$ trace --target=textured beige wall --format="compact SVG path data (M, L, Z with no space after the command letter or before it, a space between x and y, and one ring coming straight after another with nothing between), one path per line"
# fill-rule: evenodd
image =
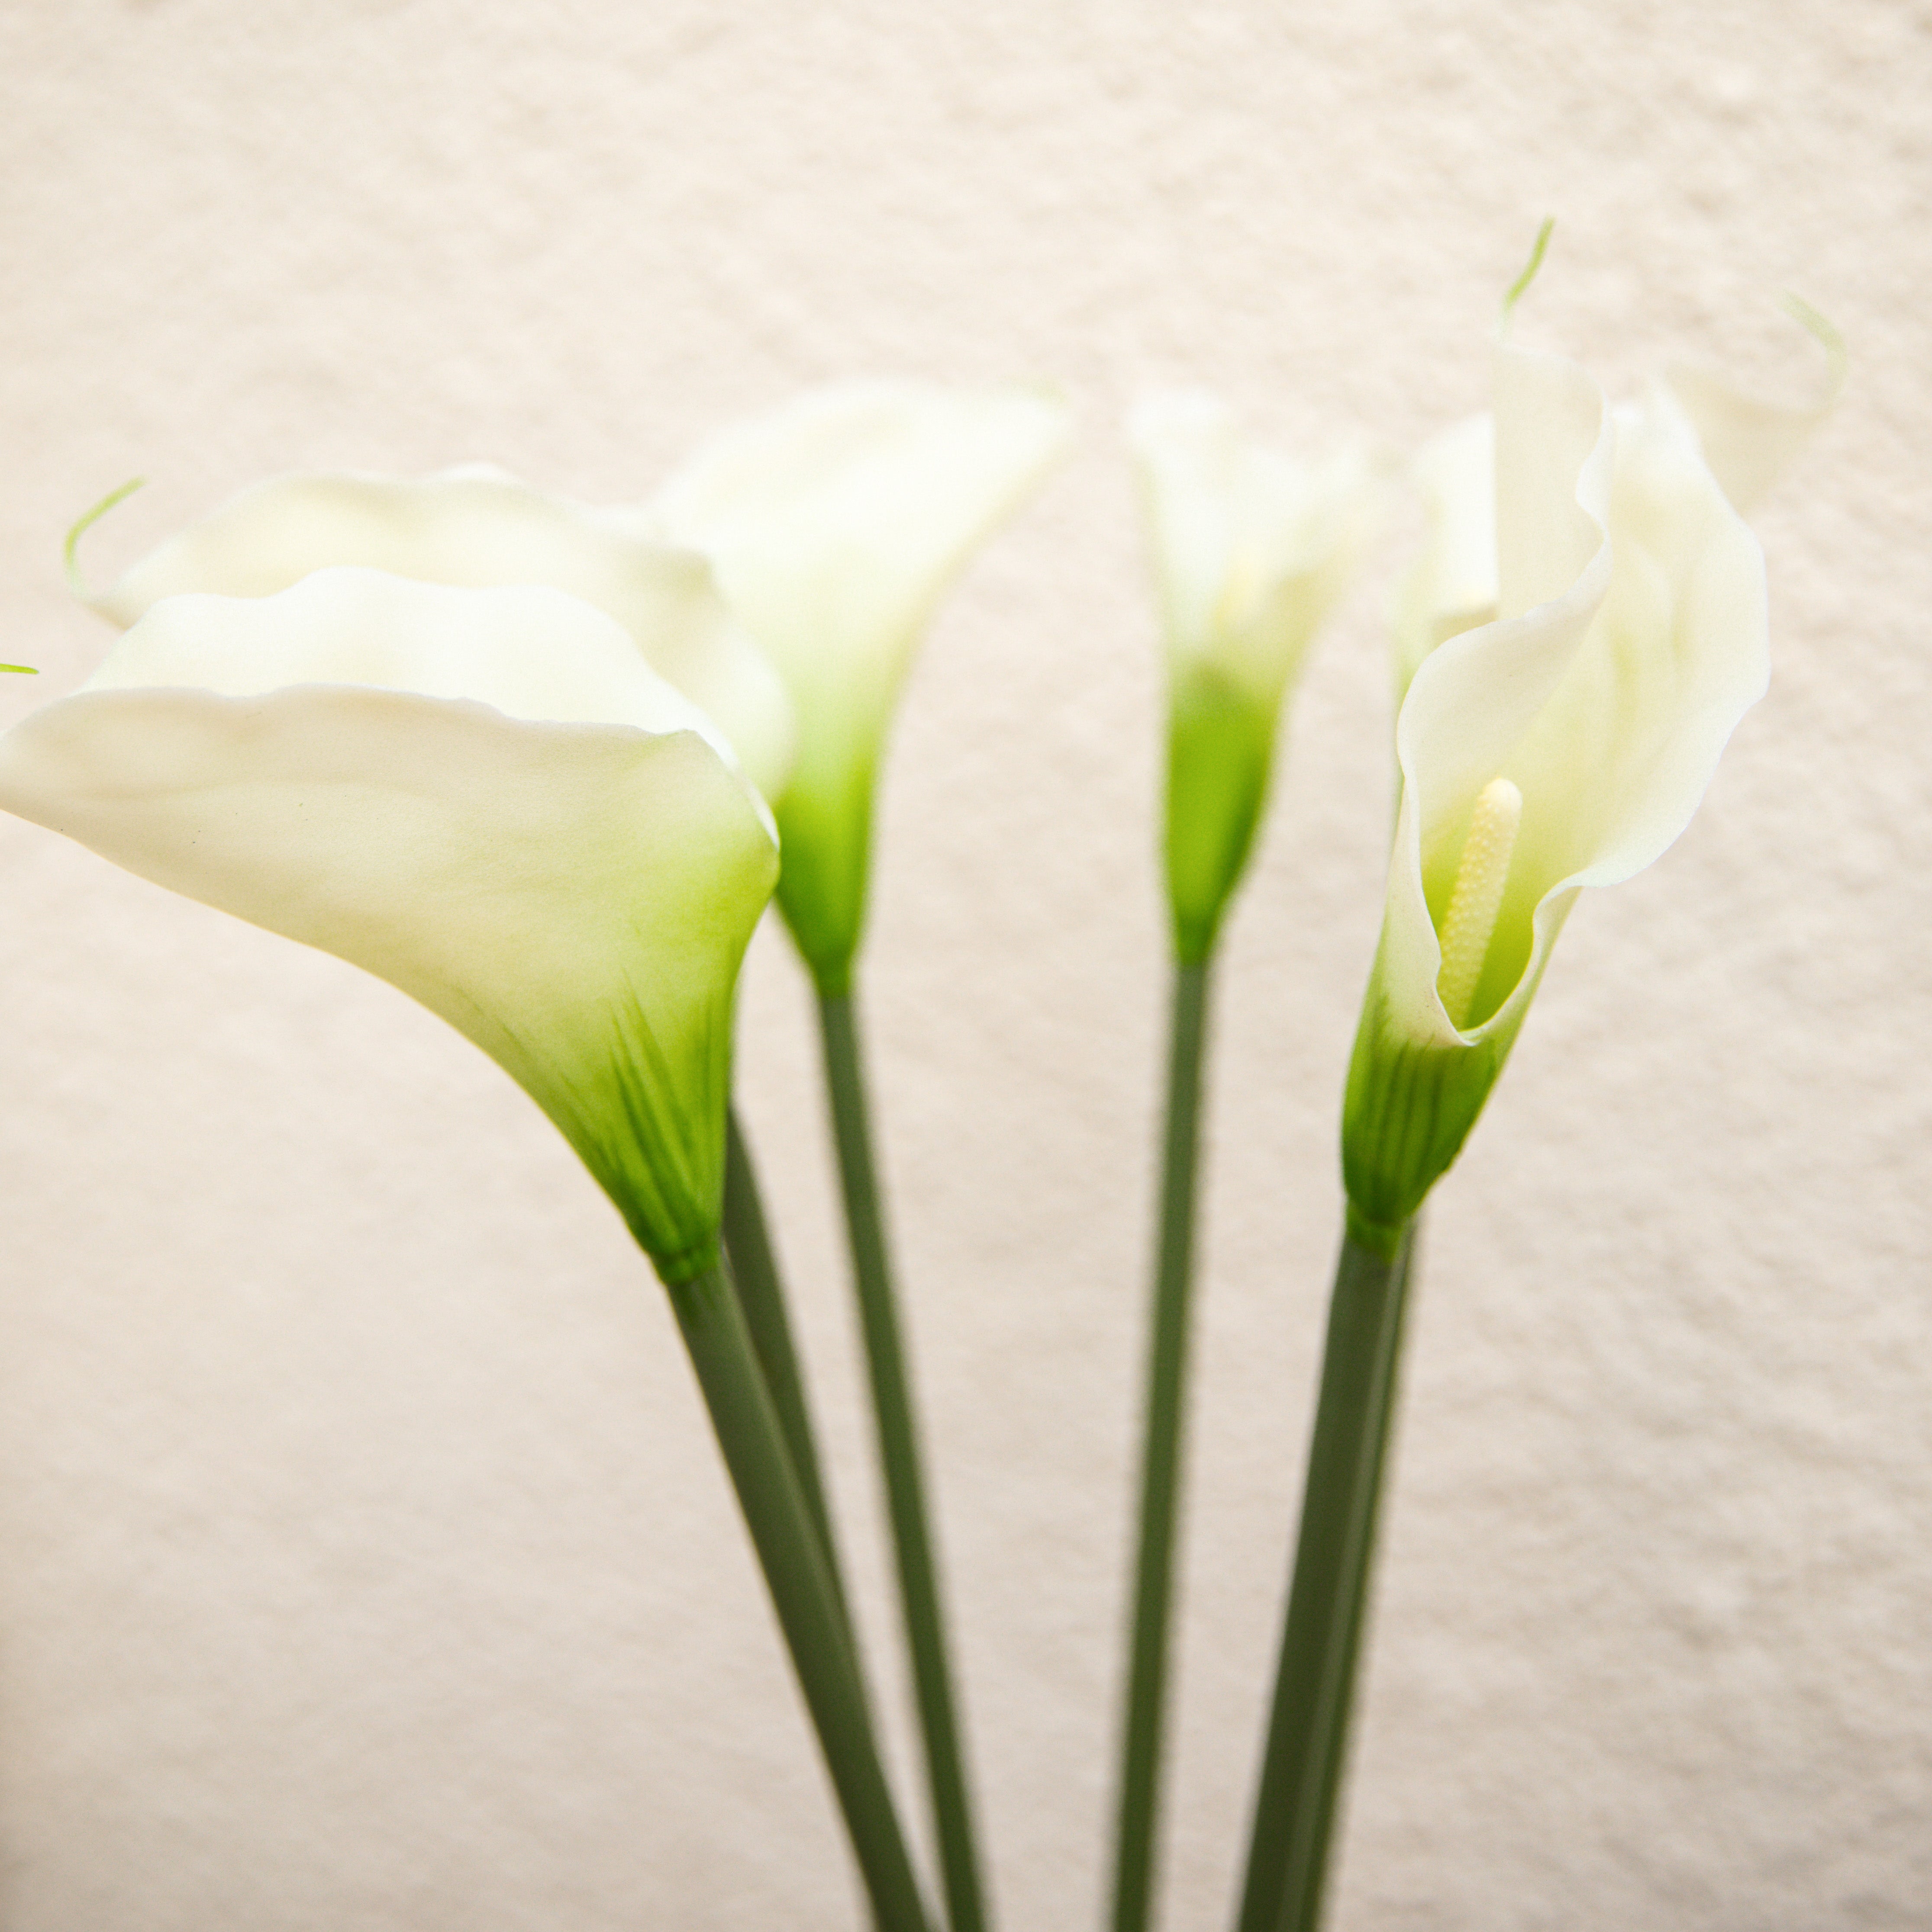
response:
M703 433L815 380L869 371L1062 379L1082 406L1084 451L986 556L930 640L886 773L866 991L904 1273L1003 1924L1096 1923L1106 1816L1149 1208L1164 940L1151 858L1158 697L1150 598L1116 426L1143 384L1175 378L1221 388L1258 426L1292 442L1362 424L1402 446L1479 404L1501 287L1538 221L1560 218L1534 326L1625 382L1663 352L1731 352L1768 377L1808 373L1762 318L1787 285L1843 325L1855 377L1838 418L1759 520L1770 558L1776 667L1702 813L1656 869L1571 922L1514 1063L1432 1214L1339 1897L1337 1928L1922 1928L1932 1924L1932 13L1922 1L1100 4L13 0L0 10L0 653L46 668L0 693L10 716L86 674L104 641L58 569L75 512L134 473L154 480L95 537L101 572L257 475L488 458L591 498L634 496ZM813 1753L660 1295L617 1220L529 1103L467 1045L384 986L112 871L45 832L0 824L0 1917L8 1932L681 1932L856 1925L860 1916ZM1177 1772L1165 1880L1168 1923L1223 1924L1258 1732L1340 1193L1333 1145L1340 1075L1378 912L1388 770L1379 610L1412 517L1322 646L1232 934L1219 1011ZM865 1611L896 1684L802 982L768 932L749 970L742 1082L782 1218Z

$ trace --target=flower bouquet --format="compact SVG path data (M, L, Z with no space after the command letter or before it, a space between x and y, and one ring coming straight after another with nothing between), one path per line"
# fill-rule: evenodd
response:
M982 1932L992 1922L864 1071L856 964L863 943L875 782L901 681L935 605L980 545L1014 512L1068 443L1070 412L1058 397L1024 388L964 392L908 382L844 385L720 435L653 497L594 508L483 467L430 476L286 476L254 488L92 593L68 556L76 590L122 633L80 690L0 737L0 803L147 878L389 980L466 1035L528 1091L581 1157L650 1258L670 1301L814 1726L874 1921L883 1932ZM1263 1733L1238 1915L1239 1932L1310 1932L1321 1922L1421 1216L1501 1076L1570 909L1652 863L1693 814L1768 670L1762 559L1744 518L1823 413L1748 400L1716 379L1688 371L1613 406L1581 368L1509 346L1507 303L1490 413L1450 429L1403 466L1365 440L1306 461L1256 446L1214 399L1149 398L1131 428L1169 662L1164 854L1174 944L1170 1054L1125 1672L1112 1886L1114 1932L1151 1923L1184 1429L1202 1094L1218 939L1256 841L1286 706L1316 634L1363 566L1389 495L1406 476L1426 506L1428 534L1391 602L1397 802L1380 936L1342 1102L1340 1249L1272 1700ZM754 927L774 898L812 981L930 1808L934 1870L922 1873L881 1758L867 1664L848 1604L839 1532L751 1150L732 1110L733 1012L737 973ZM1829 327L1795 311L1842 373Z

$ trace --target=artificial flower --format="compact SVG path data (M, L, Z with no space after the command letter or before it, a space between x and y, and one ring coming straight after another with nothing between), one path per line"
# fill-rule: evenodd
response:
M1351 580L1376 522L1378 489L1366 451L1351 443L1311 466L1248 441L1222 404L1205 394L1178 394L1149 398L1136 410L1130 429L1142 479L1168 659L1169 720L1166 849L1167 875L1178 955L1184 964L1204 959L1245 864L1265 796L1280 712L1316 633Z
M1748 498L1795 445L1786 415L1725 392L1726 478L1714 472L1699 431L1714 418L1707 398L1701 418L1665 383L1616 411L1583 372L1570 362L1502 348L1496 373L1494 566L1484 575L1474 511L1437 521L1431 621L1444 635L1414 668L1396 729L1402 792L1381 939L1363 1010L1345 1101L1343 1161L1354 1231L1385 1253L1461 1145L1502 1069L1577 893L1624 880L1654 862L1688 824L1736 724L1767 685L1768 634L1762 555L1725 486ZM1464 484L1480 466L1478 434L1466 429L1458 448ZM1479 614L1487 583L1494 584L1494 617L1463 628L1455 616Z
M863 922L875 770L897 695L920 637L940 596L980 542L1017 505L1064 445L1068 412L1053 397L1024 389L960 390L904 382L832 386L719 434L637 516L636 526L701 550L712 560L727 601L783 677L796 714L798 756L789 782L774 800L784 851L778 903L821 988L844 987Z
M622 515L539 493L501 471L475 465L410 480L350 473L280 476L250 487L153 551L88 603L117 625L131 625L159 598L194 591L255 598L274 594L324 567L356 565L425 582L458 586L546 586L581 598L622 623L654 670L716 722L751 779L770 796L784 784L793 752L790 707L777 675L717 597L707 563L695 554L639 536Z
M713 724L646 665L625 628L581 600L547 588L442 588L359 568L328 568L266 597L170 596L150 606L80 692L33 713L0 740L0 806L71 836L135 873L376 972L442 1016L496 1059L552 1118L614 1201L668 1282L700 1274L716 1257L734 989L742 951L771 892L777 853L760 802L730 764Z

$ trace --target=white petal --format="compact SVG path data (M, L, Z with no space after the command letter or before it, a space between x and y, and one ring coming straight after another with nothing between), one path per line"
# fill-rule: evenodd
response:
M1823 316L1794 298L1786 300L1786 311L1810 332L1826 356L1829 374L1821 400L1809 406L1774 404L1744 393L1723 376L1706 370L1678 364L1668 372L1668 388L1696 430L1706 460L1736 510L1748 517L1834 407L1846 379L1848 358L1842 337Z
M1129 431L1140 470L1167 640L1174 667L1207 662L1272 706L1294 676L1312 635L1346 587L1374 524L1376 482L1365 447L1351 442L1312 466L1251 441L1218 400L1198 392L1177 392L1147 398L1135 409Z
M640 666L616 626L560 592L449 591L344 570L323 573L272 599L167 599L124 638L118 669L154 679L135 686L116 676L32 715L0 740L0 806L72 836L136 873L376 972L435 1010L500 1060L568 1136L662 1264L675 1270L715 1230L732 993L739 958L772 889L776 853L752 794L694 731L642 730L691 709ZM506 688L504 661L541 657L509 634L526 622L562 644L572 674L542 691ZM488 616L467 684L490 703L459 694L455 630ZM491 706L507 698L542 717L576 710L602 722L526 722ZM328 622L388 605L392 626L370 620L332 646ZM392 688L411 664L441 696ZM283 672L304 682L267 689Z
M358 684L436 696L470 698L526 721L624 722L647 730L700 730L722 746L716 727L639 656L622 628L590 605L557 590L519 586L493 590L457 590L352 567L309 573L279 596L267 620L256 597L202 594L164 598L118 638L86 688L198 686L231 695L253 695L297 683Z
M650 508L667 536L711 557L730 605L778 667L799 709L802 763L821 762L826 739L871 757L920 632L944 590L988 531L1011 511L1065 444L1068 412L1055 398L1024 389L976 392L907 383L869 382L830 387L718 435L670 482Z
M1497 934L1474 1010L1492 1015L1463 1038L1514 1029L1576 890L1618 882L1652 862L1683 830L1707 788L1724 742L1766 686L1768 656L1761 553L1712 476L1682 418L1658 399L1613 419L1582 373L1568 364L1504 351L1498 363L1499 542L1504 617L1445 642L1417 672L1397 728L1404 784L1385 934L1385 991L1410 1036L1450 1044L1457 1037L1434 992L1441 958L1436 937L1476 796L1493 777L1508 777L1523 794L1523 818Z
M1611 446L1604 436L1606 404L1601 392L1580 367L1564 359L1498 348L1495 356L1498 615L1506 620L1569 593L1598 552L1604 537L1602 510L1608 486Z
M1448 638L1495 617L1498 601L1494 418L1486 414L1465 419L1436 436L1418 453L1412 472L1423 501L1429 526L1424 549L1403 579L1391 617L1399 700L1422 660Z
M634 525L700 549L712 559L728 602L784 677L796 717L799 754L777 807L786 852L778 903L822 988L842 985L858 945L865 905L874 773L890 715L920 632L940 597L980 542L1017 504L1064 446L1068 412L1052 397L1019 389L976 392L877 382L826 388L716 437L652 503L634 512Z
M1184 964L1204 960L1214 946L1225 910L1245 868L1267 792L1280 715L1316 632L1349 582L1378 516L1381 490L1364 446L1352 442L1312 466L1251 440L1219 400L1200 392L1174 392L1144 398L1129 423L1150 540L1168 660L1168 740L1165 853L1177 956Z
M1682 831L1705 794L1725 742L1768 681L1767 620L1762 556L1677 400L1659 386L1642 405L1612 413L1574 365L1504 351L1497 362L1498 617L1442 643L1416 670L1397 723L1404 784L1383 928L1352 1056L1344 1106L1342 1154L1352 1231L1384 1254L1458 1152L1504 1064L1568 912L1582 888L1617 883L1654 861ZM1476 841L1467 905L1507 866L1499 906L1462 1030L1453 1024L1438 992L1442 926L1456 892L1478 797L1493 782L1516 831Z
M266 597L328 566L362 566L430 583L462 586L542 586L568 592L604 610L622 626L655 668L716 721L749 775L768 794L780 788L789 769L792 741L789 706L775 670L739 628L718 596L706 563L696 554L640 537L610 514L544 495L484 465L412 481L350 475L284 476L254 486L152 553L92 604L116 622L129 625L159 599L190 591Z

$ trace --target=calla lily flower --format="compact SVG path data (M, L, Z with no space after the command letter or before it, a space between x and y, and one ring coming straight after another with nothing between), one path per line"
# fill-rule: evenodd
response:
M961 391L903 382L834 386L718 435L636 518L636 526L702 551L712 560L727 601L783 678L796 712L799 752L790 781L774 800L784 850L778 903L822 990L844 990L863 922L875 770L892 712L920 636L942 594L984 538L1016 508L1065 444L1068 412L1056 398L1027 390Z
M751 779L770 796L781 788L790 770L793 742L790 705L776 674L718 598L708 565L697 554L640 536L622 514L545 495L487 466L470 466L411 480L356 474L287 475L256 484L149 554L104 592L82 596L94 610L124 628L161 598L196 591L247 598L270 596L325 567L356 565L432 584L469 587L543 585L580 597L622 623L654 670L716 721Z
M1166 864L1178 956L1184 964L1204 959L1246 860L1265 797L1279 716L1315 634L1352 579L1376 522L1378 491L1370 460L1361 445L1348 445L1312 466L1248 441L1224 406L1205 394L1180 394L1150 398L1137 408L1130 425L1152 542L1170 672Z
M668 1282L700 1274L716 1256L734 990L740 959L776 876L776 846L760 800L728 762L715 724L648 668L625 628L583 601L547 588L441 588L360 568L328 568L268 596L176 596L152 604L80 692L32 714L0 739L0 806L71 836L134 873L377 973L443 1017L497 1060L551 1117L616 1203Z
M1414 670L1396 728L1402 790L1382 937L1365 1000L1344 1103L1343 1165L1356 1235L1384 1253L1460 1148L1508 1055L1578 892L1624 880L1658 858L1689 823L1736 722L1767 686L1768 638L1762 555L1726 488L1759 488L1796 444L1789 416L1724 392L1725 474L1716 474L1699 430L1714 418L1660 382L1637 404L1616 410L1574 364L1501 348L1496 373L1494 568L1481 570L1480 520L1452 482L1480 470L1481 436L1467 425L1436 448L1442 490L1430 554L1409 584L1415 638L1442 633ZM1495 616L1467 628L1488 581L1494 583Z

